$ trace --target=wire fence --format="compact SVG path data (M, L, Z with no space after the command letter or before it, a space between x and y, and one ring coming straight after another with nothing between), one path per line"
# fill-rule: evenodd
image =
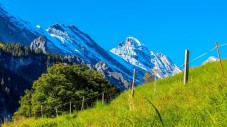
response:
M103 91L103 92L93 96L87 97L85 98L84 96L82 100L75 101L71 101L61 104L54 106L52 110L55 111L56 111L56 116L58 116L58 113L69 112L71 115L71 111L73 111L72 108L73 106L74 110L78 110L81 109L81 112L85 107L85 102L88 102L93 99L97 99L94 101L97 101L99 97L100 99L102 96L102 102L105 103L105 98L104 96L105 94L113 92L112 88L111 90L105 91ZM45 105L41 105L40 112L43 119L43 114L45 113L43 113L45 110ZM68 106L68 110L67 111L65 110L58 110L63 107L65 106ZM125 88L125 86L119 86L121 87L116 87L120 90L121 88ZM88 105L87 108L89 108ZM33 116L35 114L34 112ZM91 105L90 107L92 107Z
M190 60L188 64L192 63L200 59L201 58L202 58L213 51L217 49L216 45L215 47L214 47L207 51L199 55L191 60ZM222 47L227 46L227 43L225 43L220 45L217 47ZM180 67L179 65L179 68L183 68L184 66L184 65L183 63Z
M71 115L71 110L72 110L71 108L73 105L74 109L77 105L77 108L81 108L81 112L84 108L84 103L91 100L92 99L98 99L98 97L102 97L102 101L104 101L105 97L104 99L104 94L114 92L111 90L107 91L103 91L103 92L93 96L87 97L85 98L84 96L82 100L74 101L70 101L66 103L60 104L53 107L53 110L56 110L56 117L57 115L58 117L58 113L63 112L67 112L69 111ZM199 55L190 61L189 60L189 64L205 56L216 49L218 47L214 47L209 50ZM57 110L64 106L67 106L68 104L68 108L69 107L67 111L64 110L64 111ZM46 106L42 105L41 113L43 116L43 110L46 108L44 107ZM225 43L220 45L218 46L220 47L227 46L227 43ZM125 86L116 87L119 89L124 88L126 88ZM184 67L184 65L183 63L180 67L180 68L183 67ZM129 87L128 89L130 89Z

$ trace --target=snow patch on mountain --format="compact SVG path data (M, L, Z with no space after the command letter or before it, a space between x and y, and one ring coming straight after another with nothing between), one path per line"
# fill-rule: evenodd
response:
M36 26L39 30L41 27L40 25L36 25Z

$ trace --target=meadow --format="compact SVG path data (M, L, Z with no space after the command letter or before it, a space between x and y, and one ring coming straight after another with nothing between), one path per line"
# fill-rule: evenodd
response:
M189 71L189 82L185 86L183 83L183 73L177 74L171 77L163 79L157 81L157 89L154 93L154 83L152 82L135 87L135 92L133 98L131 95L131 90L125 91L121 94L109 104L104 104L98 101L94 107L83 111L78 111L71 114L72 115L67 114L54 118L21 118L5 124L2 126L7 127L27 127L31 126L38 127L56 127L54 126L63 127L145 127L152 126L159 127L163 126L168 127L186 127L209 126L227 126L227 64L227 60L223 60L225 75L222 75L219 62L214 62L203 65L199 67L191 68Z

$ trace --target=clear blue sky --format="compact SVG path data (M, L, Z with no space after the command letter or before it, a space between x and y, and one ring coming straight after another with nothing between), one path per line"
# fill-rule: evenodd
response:
M164 53L178 65L183 64L184 58L184 50L188 48L191 52L191 59L210 49L215 46L215 42L223 43L227 43L227 1L209 0L183 0L0 0L0 1L9 12L30 22L34 25L39 25L44 28L56 23L73 24L88 34L100 45L107 50L117 46L119 42L124 41L127 36L133 36L137 38L151 50ZM199 65L201 61L205 60L208 56L213 55L217 56L215 51L199 60L192 63L192 66ZM221 49L222 57L227 58L227 45Z

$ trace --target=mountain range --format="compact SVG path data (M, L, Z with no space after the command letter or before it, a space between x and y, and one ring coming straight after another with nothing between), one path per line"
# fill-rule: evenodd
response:
M136 81L136 85L142 84L144 82L143 77L146 72L150 72L154 69L157 70L157 78L163 78L172 75L181 71L178 66L173 63L168 57L161 53L156 53L150 50L135 37L126 37L125 42L122 42L117 46L109 51L107 51L99 45L87 34L79 29L75 25L55 24L45 29L34 26L29 22L8 13L0 3L0 40L4 43L20 43L25 46L29 46L31 50L40 50L46 54L57 54L74 63L81 64L86 64L90 68L103 73L106 78L120 89L122 90L129 89L132 81L133 69L135 68L137 72ZM8 55L1 55L1 62L0 67L16 75L22 75L17 77L17 79L21 77L28 83L25 84L30 84L41 75L41 73L46 72L46 68L47 63L45 63L47 55L42 57L35 55L35 59L31 57L34 55L24 57ZM25 69L27 66L31 67L33 65L37 67L32 70ZM19 88L23 89L31 88L31 86L27 85ZM27 72L32 74L25 73L23 76L23 71L21 71L21 68ZM42 70L38 70L39 66L42 66ZM44 62L39 59L45 58ZM20 92L16 95L22 95ZM5 51L1 51L6 54ZM43 62L36 62L41 61Z
M137 68L137 84L143 83L143 76L145 71L149 71L154 67L158 69L158 78L161 78L172 75L175 73L180 72L180 69L166 56L161 53L155 53L151 51L144 45L139 42L140 41L133 37L126 37L126 43L120 43L117 48L113 48L110 52L105 50L94 41L90 36L83 32L73 25L55 24L51 26L44 30L42 28L33 26L33 25L26 21L17 17L10 15L0 4L0 34L0 40L6 43L19 42L26 46L30 46L31 49L42 49L44 53L51 53L58 54L65 57L75 57L78 63L85 64L94 69L103 73L106 77L108 79L122 89L128 88L132 79L132 72L133 68Z

